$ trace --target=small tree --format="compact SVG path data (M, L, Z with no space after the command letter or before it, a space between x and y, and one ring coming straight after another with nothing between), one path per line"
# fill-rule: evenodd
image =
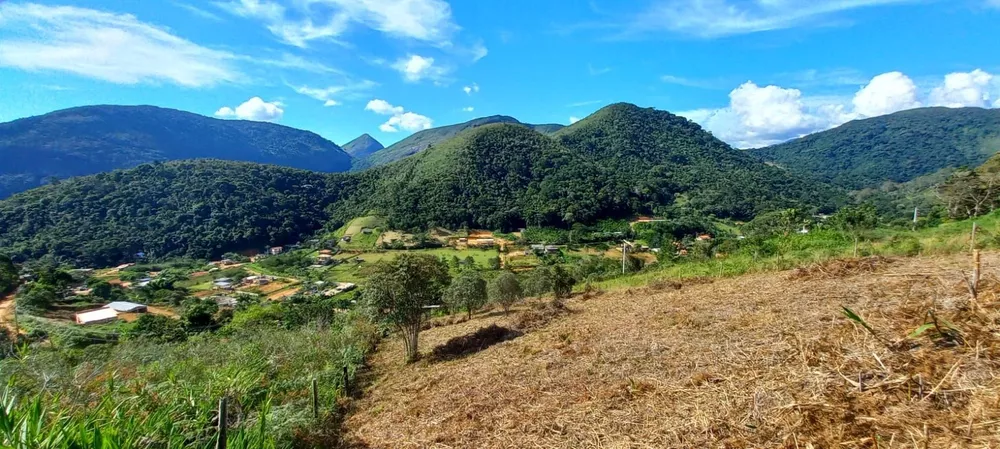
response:
M499 257L492 257L488 259L488 268L492 270L499 270L501 267L501 261Z
M390 262L378 265L369 279L368 285L362 293L362 300L373 319L397 328L403 335L406 352L405 358L407 363L415 361L418 356L418 338L425 315L425 306L436 304L441 298L443 292L450 280L447 266L432 256L404 254Z
M526 277L524 281L524 293L529 296L541 296L553 291L554 285L552 274L548 267L538 267L531 271Z
M465 309L470 320L474 311L485 305L487 298L486 282L480 276L477 271L466 269L453 279L451 284L445 292L444 296L444 300L450 309L455 310Z
M142 315L127 327L124 333L125 340L140 340L164 343L184 341L187 335L181 322L171 318L147 313Z
M523 292L516 275L508 271L504 271L490 282L488 290L490 300L502 307L505 313L509 313L510 307L519 301L523 298Z
M218 310L218 306L214 301L191 298L183 303L184 308L182 318L188 331L195 332L199 332L208 330L213 327L216 323L214 316Z
M844 232L851 234L854 240L854 257L858 257L858 251L859 241L863 232L877 226L878 218L876 208L871 204L868 203L855 206L848 206L841 209L830 219L831 224L836 228Z
M58 300L58 294L53 286L37 283L35 284L29 284L23 287L16 297L16 301L17 306L38 311L46 309Z
M560 266L556 265L552 271L553 285L553 290L557 299L567 298L571 295L572 289L576 282L572 275Z

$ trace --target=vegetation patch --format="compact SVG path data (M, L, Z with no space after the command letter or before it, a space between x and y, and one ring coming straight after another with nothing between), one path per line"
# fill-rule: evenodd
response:
M841 278L863 274L881 272L896 261L895 259L879 256L869 256L871 257L844 259L836 259L812 264L808 266L795 269L788 277L791 279Z

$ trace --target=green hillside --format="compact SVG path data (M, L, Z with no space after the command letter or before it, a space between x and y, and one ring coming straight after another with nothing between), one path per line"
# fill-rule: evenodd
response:
M545 134L549 134L557 131L564 126L556 124L547 124L539 125L523 124L513 117L498 115L479 118L467 122L420 131L384 149L372 153L366 157L358 156L359 160L355 161L353 169L357 170L382 165L410 156L453 137L464 130L493 123L506 123L521 124Z
M137 253L145 252L148 257L161 258L178 256L203 257L218 256L225 252L291 242L325 224L331 215L324 206L335 202L342 184L329 175L275 166L215 160L200 160L147 164L132 169L76 178L22 193L0 202L0 249L24 259L38 258L47 255L74 260L83 266L107 266L134 260Z
M60 179L134 167L147 162L203 158L268 163L326 172L347 171L351 164L351 157L331 142L313 133L271 123L237 120L222 120L177 110L148 106L87 106L68 109L0 124L0 198L41 185L51 178Z
M886 181L901 183L948 168L979 165L1000 150L1000 111L975 108L950 109L946 108L922 108L874 118L850 122L834 129L810 135L785 143L751 151L763 159L851 190L875 187Z
M19 194L0 203L0 249L24 260L49 254L87 265L103 266L132 260L139 251L155 258L173 256L214 257L230 251L296 242L324 227L331 232L356 217L376 214L385 218L390 229L423 230L440 225L448 228L477 227L509 231L526 225L567 227L606 218L665 212L670 207L735 219L748 219L763 211L789 207L829 209L842 200L829 187L805 181L726 145L687 119L666 112L620 104L609 106L550 137L520 124L500 123L474 127L415 156L360 173L325 174L261 165L210 160L148 164L133 169L73 179Z

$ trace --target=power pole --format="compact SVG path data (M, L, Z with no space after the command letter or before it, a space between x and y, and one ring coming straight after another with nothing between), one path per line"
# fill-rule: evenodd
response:
M918 221L918 208L916 207L914 208L913 223L913 230L915 231L916 226Z
M622 275L626 274L626 249L627 241L623 240L622 253Z

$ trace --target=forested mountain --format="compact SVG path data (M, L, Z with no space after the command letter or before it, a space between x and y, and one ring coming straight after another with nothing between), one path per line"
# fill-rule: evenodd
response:
M521 124L498 123L475 127L414 156L380 167L356 173L323 174L265 165L209 160L146 164L133 169L73 179L22 193L0 202L0 250L23 260L50 254L88 265L107 265L130 260L140 251L151 257L179 256L208 257L246 248L290 243L325 226L337 226L356 216L373 213L385 216L392 227L415 230L436 226L456 228L463 226L508 230L527 225L569 226L605 218L661 212L673 207L745 220L762 211L790 207L832 207L841 199L826 185L812 184L724 144L687 119L665 112L617 103L549 137Z
M65 178L133 167L146 162L201 158L207 158L268 163L328 172L347 171L351 164L351 157L336 145L313 133L270 123L216 119L182 111L148 106L88 106L63 110L0 124L0 198L40 185L48 178Z
M369 172L359 191L369 191L368 206L386 216L392 225L407 228L439 225L456 227L463 225L511 229L525 224L567 226L604 217L653 212L662 206L681 205L720 216L746 219L766 209L800 206L831 206L841 199L828 187L808 182L780 169L766 165L716 139L689 120L666 112L640 108L629 104L615 104L549 137L521 125L493 124L470 129L420 154Z
M451 138L464 130L493 123L509 123L520 124L536 130L544 134L555 132L564 126L556 124L547 124L539 125L523 124L513 117L498 115L474 119L464 123L422 130L382 150L376 152L365 158L359 158L354 165L355 170L382 165L405 158Z
M50 255L74 260L85 266L107 266L134 260L137 253L145 252L148 257L188 256L201 257L217 256L225 252L294 241L301 235L319 228L329 219L330 213L326 206L335 203L343 186L336 176L276 166L216 160L199 160L146 164L132 169L75 178L21 193L0 202L0 250L25 260Z
M851 122L830 130L810 135L785 143L751 151L761 158L798 172L805 173L838 186L853 190L877 186L885 181L904 182L951 167L977 166L1000 150L1000 111L975 108L924 108L899 112L889 115Z
M364 158L375 152L383 149L384 147L380 142L368 134L366 133L343 145L342 149L354 158Z

